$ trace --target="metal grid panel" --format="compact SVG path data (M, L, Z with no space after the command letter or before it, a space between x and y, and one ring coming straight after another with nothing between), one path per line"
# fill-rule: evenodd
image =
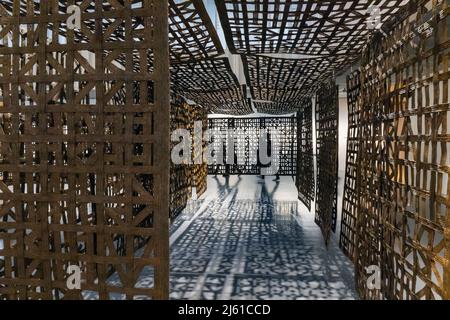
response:
M336 231L337 209L338 160L338 89L334 80L323 84L317 93L316 104L316 110L317 154L317 181L316 204L316 212L315 221L321 228L327 245L330 238L331 231Z
M249 55L242 55L245 69L246 78L251 90L252 98L258 101L267 101L276 104L280 107L279 112L285 112L291 109L298 108L299 104L304 97L312 95L320 82L330 77L332 70L339 69L339 65L330 66L334 63L327 58L293 59L272 58L267 56Z
M367 21L370 1L327 0L323 1L291 0L248 0L244 2L232 0L216 0L216 2L229 47L232 53L238 54L257 53L293 53L323 56L344 56L350 60L359 55L366 43L369 33ZM400 7L408 2L404 0L391 0L387 1L377 1L381 10L381 21L386 22L390 16L398 11Z
M178 129L184 129L190 132L193 143L191 152L192 158L184 164L171 164L170 199L170 215L172 219L179 215L186 207L192 195L192 187L196 188L197 197L201 196L206 190L207 186L207 178L208 170L207 163L203 161L203 155L206 149L206 141L202 140L207 128L207 114L201 106L187 104L184 98L173 94L171 108L171 126L172 132ZM195 126L196 122L202 122L201 132L197 132ZM201 148L197 147L198 139L201 139ZM171 146L174 147L176 143L174 141Z
M192 194L192 176L189 163L179 164L174 164L172 161L171 165L170 184L170 218L173 219L177 217L185 208ZM189 107L183 99L175 95L172 95L171 100L171 130L172 132L178 129L188 129L191 116ZM172 142L172 149L176 144Z
M296 184L299 194L299 198L306 206L310 210L315 197L314 157L313 136L313 116L312 99L305 99L301 105L301 110L297 116L297 137L298 141L297 148L298 149L297 156L297 169Z
M207 182L208 168L207 164L204 160L203 156L206 150L207 142L203 138L200 147L193 146L193 159L194 163L191 168L192 172L192 186L196 188L196 193L197 197L199 197L206 192L207 186ZM206 111L201 106L197 105L190 105L190 121L191 125L197 121L202 123L201 132L201 139L204 134L208 128L208 120ZM194 133L194 128L190 128L194 134L194 136L199 133Z
M386 22L410 1L405 0L371 1L348 0L320 1L298 0L249 0L245 1L225 0L215 0L228 46L232 54L243 54L249 80L248 81L254 99L267 100L268 104L261 105L261 110L267 109L274 115L274 108L280 107L280 115L296 108L301 97L311 96L318 89L314 86L335 72L340 72L358 59L372 32L369 25L370 13L369 7L374 4L380 9L380 23ZM295 58L287 54L296 54ZM273 104L284 102L287 104Z
M348 130L347 145L346 170L343 199L341 227L340 242L340 246L342 250L352 261L355 259L356 241L356 231L357 205L358 201L357 178L359 143L359 129L360 119L361 97L361 91L360 72L357 71L348 76L347 83L348 109Z
M210 19L202 0L169 0L169 39L170 43L171 65L175 64L196 61L213 58L224 53L223 49L216 31Z
M450 299L450 260L448 168L450 161L448 156L449 90L449 2L421 1L416 10L411 10L410 15L403 23L395 27L390 37L378 39L372 43L366 53L361 72L361 111L358 189L356 276L358 289L362 298L383 299ZM381 290L370 290L367 286L367 274L364 268L373 265L381 267Z
M235 160L237 165L231 167L230 174L250 174L257 175L260 173L260 169L258 165L258 157L257 153L259 146L259 134L261 126L261 122L260 119L232 119L233 128L238 129L236 133L236 140L237 146ZM244 163L239 163L240 159Z
M296 117L285 117L283 118L261 118L262 127L268 130L273 129L277 130L280 134L279 141L278 140L279 146L278 146L280 154L278 175L285 176L296 176L297 168L297 132Z
M221 89L239 86L239 83L231 68L228 58L221 58L212 60L198 61L172 66L171 73L172 82L175 90L181 90L188 93L191 91L198 92L204 92L217 91Z
M208 128L213 131L216 130L224 132L228 130L236 130L235 142L239 142L239 148L235 148L233 165L219 164L210 165L208 170L209 174L252 175L260 175L262 165L258 157L259 151L259 140L262 130L266 129L269 130L272 128L278 130L280 133L278 148L280 152L279 166L278 175L285 176L296 176L297 144L297 130L295 118L256 118L226 119L210 118ZM228 141L225 141L223 154L228 158ZM211 140L215 149L220 147L219 142Z
M213 113L222 114L247 115L253 113L250 103L246 97L246 87L240 85L232 70L228 58L220 58L218 59L192 62L172 66L171 70L172 86L173 90L194 101Z
M87 291L102 299L118 296L122 298L168 298L168 178L169 132L169 81L167 23L167 2L150 0L140 1L140 8L132 7L130 2L106 1L34 1L14 0L0 3L0 49L1 65L0 88L3 101L1 130L0 237L3 241L4 273L0 278L0 296L10 299L81 299ZM67 5L79 5L82 10L82 27L80 32L65 31ZM81 267L83 279L80 290L69 290L66 281L69 264ZM138 277L144 269L153 270L154 282L143 287ZM116 271L120 282L108 282L108 276ZM117 58L126 61L122 69L116 64ZM138 247L143 247L141 256L134 255ZM127 36L120 38L115 34L122 33ZM149 55L155 63L150 65ZM145 28L145 33L136 34Z
M233 125L228 122L232 119L224 118L220 119L216 118L209 118L208 121L208 129L211 135L209 138L209 143L211 147L215 150L216 160L214 164L208 164L208 174L212 175L221 174L226 174L226 167L223 160L226 153L226 145L219 137L222 133L227 131L229 127L233 128Z
M257 112L262 114L275 115L273 116L287 115L292 114L297 112L299 107L298 108L299 104L281 103L277 103L262 101L253 101L253 105Z
M218 114L245 115L253 113L250 103L246 95L246 88L240 85L230 66L228 58L218 58L224 52L216 31L206 10L202 0L193 0L179 1L169 0L170 11L169 20L169 26L171 61L171 78L173 91L196 102L209 112Z

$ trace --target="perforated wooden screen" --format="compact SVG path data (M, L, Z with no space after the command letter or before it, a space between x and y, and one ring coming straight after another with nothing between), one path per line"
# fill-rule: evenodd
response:
M449 1L420 1L411 6L405 20L397 18L389 37L376 37L365 52L360 75L360 98L351 101L351 108L360 110L358 133L359 152L357 158L357 203L352 200L350 187L344 201L349 226L356 218L356 228L342 228L344 244L348 254L355 258L357 287L362 298L379 299L450 299L450 198L448 173L450 140L448 136L449 112ZM373 290L367 285L372 283L366 268L379 267L381 278L381 290ZM347 172L348 187L353 184L354 165L350 162ZM350 80L350 91L352 95L356 93L358 80ZM360 100L359 107L352 102Z
M296 185L299 193L299 198L306 206L310 210L315 197L314 157L313 136L313 116L312 99L305 99L302 103L301 110L298 114L297 123L298 127L297 140L298 138L297 167Z
M330 80L322 85L318 91L316 97L316 130L317 138L316 142L317 168L316 214L315 219L316 223L320 226L326 243L328 243L331 232L336 230L337 210L337 194L338 172L338 89L334 80Z
M54 0L38 1L13 0L0 2L0 88L3 101L0 136L1 149L0 160L0 238L5 246L0 252L5 264L4 273L0 278L0 295L9 299L154 298L168 298L169 89L168 14L167 2L158 0L128 1L58 1ZM68 5L78 5L81 11L81 29L67 30ZM67 281L69 265L80 267L82 274L81 289L68 290ZM153 277L142 280L140 276L143 272Z

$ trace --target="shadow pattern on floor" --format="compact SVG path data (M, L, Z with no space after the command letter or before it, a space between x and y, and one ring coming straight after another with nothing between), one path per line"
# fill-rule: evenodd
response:
M263 182L260 200L237 200L233 190L219 194L219 199L212 201L193 219L181 235L171 244L171 264L170 295L171 299L230 299L234 300L251 299L261 300L330 299L356 299L356 294L353 289L351 274L351 264L345 261L345 256L337 256L327 251L318 232L313 234L299 224L297 218L297 202L279 202L273 201ZM175 227L171 233L177 232Z

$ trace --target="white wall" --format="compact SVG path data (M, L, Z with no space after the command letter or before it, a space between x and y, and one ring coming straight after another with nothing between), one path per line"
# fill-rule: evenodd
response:
M347 98L339 98L339 124L338 133L339 139L338 158L339 162L338 177L338 212L337 227L336 234L338 240L339 238L341 221L342 207L343 196L345 179L346 161L347 140L348 134L348 113Z

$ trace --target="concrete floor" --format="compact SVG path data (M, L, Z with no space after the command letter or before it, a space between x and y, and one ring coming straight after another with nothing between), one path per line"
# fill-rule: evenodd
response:
M228 179L211 176L208 180L208 192L191 208L186 210L171 227L171 299L260 299L264 300L277 299L289 300L298 299L356 299L353 280L353 267L349 260L340 252L335 238L327 251L320 230L314 222L314 215L308 212L306 208L297 201L297 194L292 178L283 177L277 183L273 177L233 176Z

